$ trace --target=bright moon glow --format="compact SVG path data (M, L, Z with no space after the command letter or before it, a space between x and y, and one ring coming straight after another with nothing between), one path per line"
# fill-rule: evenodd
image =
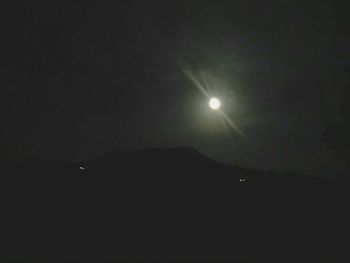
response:
M210 108L214 110L218 110L220 108L221 104L220 100L216 98L211 98L209 102L209 104Z
M208 78L211 76L206 76L203 72L199 72L201 78L196 77L190 70L184 69L183 68L183 73L192 81L196 88L201 92L208 98L210 98L210 94L212 94L209 84L210 82ZM226 115L224 111L220 110L219 110L221 106L221 103L219 99L213 97L209 101L209 107L213 110L218 111L218 115L225 129L227 129L226 124L240 135L245 138L244 134L230 117Z

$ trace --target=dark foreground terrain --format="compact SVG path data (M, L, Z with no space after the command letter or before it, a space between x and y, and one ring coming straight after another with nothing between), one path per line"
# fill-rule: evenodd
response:
M193 262L349 262L350 257L347 213L347 185L338 182L294 175L279 175L217 163L190 148L169 149L111 153L81 164L74 164L33 160L1 163L1 262Z

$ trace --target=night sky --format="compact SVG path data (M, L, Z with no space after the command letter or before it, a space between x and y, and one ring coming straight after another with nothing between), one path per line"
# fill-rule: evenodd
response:
M339 120L342 92L346 84L346 45L339 24L339 7L331 1L100 1L82 1L29 1L1 4L1 85L0 108L1 120L0 141L3 153L26 154L42 158L76 161L93 157L106 152L118 150L132 150L154 147L191 146L217 161L266 170L289 171L318 176L333 176L340 166L332 152L320 138L327 124ZM185 69L197 76L206 75L212 91L223 102L222 110L234 121L244 134L244 138L234 131L224 129L217 114L208 107L208 100L184 74Z

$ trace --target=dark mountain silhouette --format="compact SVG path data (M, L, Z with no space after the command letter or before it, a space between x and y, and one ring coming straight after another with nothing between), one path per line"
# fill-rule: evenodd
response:
M350 92L349 88L350 84L350 80L348 77L347 84L347 88L345 88L343 92L341 112L342 120L337 123L330 123L323 132L323 138L326 143L335 154L338 159L342 164L344 169L340 174L339 179L344 183L350 185L350 102ZM347 74L350 69L350 65L348 65L345 70Z
M346 229L346 201L342 185L332 181L290 174L282 175L218 163L190 148L171 148L124 152L113 152L79 164L29 159L3 163L1 167L1 192L2 238L4 242L2 257L6 260L56 262L87 262L124 261L161 262L190 260L194 262L214 261L247 262L277 261L288 262L315 262L320 259L329 262L340 262L343 258L341 241Z

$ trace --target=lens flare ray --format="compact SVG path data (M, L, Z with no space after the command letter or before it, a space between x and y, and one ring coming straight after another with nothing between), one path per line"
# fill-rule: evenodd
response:
M206 89L194 75L189 70L185 70L183 71L184 73L195 85L208 99L210 98L210 94L209 93Z
M226 121L237 133L243 137L245 137L245 135L244 134L234 122L234 121L229 118L221 109L220 112L219 112Z

